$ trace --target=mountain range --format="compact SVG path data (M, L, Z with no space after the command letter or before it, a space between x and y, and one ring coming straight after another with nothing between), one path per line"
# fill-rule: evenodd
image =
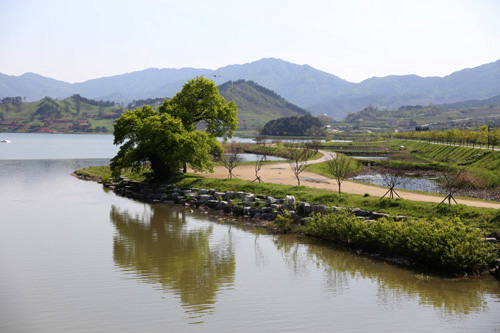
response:
M327 114L336 119L342 119L350 112L358 111L371 104L383 108L396 109L403 105L419 105L453 103L465 100L488 98L500 94L500 60L473 68L461 70L444 77L422 77L415 75L395 75L371 78L358 83L349 82L334 75L315 69L308 65L299 65L275 58L266 58L251 63L225 66L216 70L188 68L176 69L162 69L152 68L135 72L108 77L98 78L79 83L70 83L56 80L32 73L28 73L18 76L11 76L0 73L0 98L10 96L23 96L29 101L39 100L44 97L63 98L76 94L89 98L107 100L126 103L135 99L162 97L170 97L180 90L186 81L196 76L204 76L212 79L218 85L231 81L245 80L252 81L275 92L287 100L315 114Z

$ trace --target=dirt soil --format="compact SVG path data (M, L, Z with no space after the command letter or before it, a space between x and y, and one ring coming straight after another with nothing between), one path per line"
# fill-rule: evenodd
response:
M263 182L287 185L297 185L297 179L292 171L288 162L265 164L258 173ZM310 172L305 171L300 174L301 185L314 188L338 191L338 186L335 180ZM367 193L371 196L376 196L381 197L387 192L387 188L364 184L345 180L341 186L341 191L344 193L363 195ZM398 194L404 199L416 201L432 202L439 203L444 199L445 195L432 195L408 192L403 190L397 190ZM233 170L233 174L239 179L251 181L255 179L255 164L249 164L247 165L240 165ZM471 206L487 208L500 209L500 202L492 202L470 199L464 199L460 198L455 200L460 204ZM213 173L201 173L204 177L224 179L228 177L228 172L226 168L222 166L216 166ZM321 158L309 162L309 164L318 163L325 161L334 153L322 151L323 155Z

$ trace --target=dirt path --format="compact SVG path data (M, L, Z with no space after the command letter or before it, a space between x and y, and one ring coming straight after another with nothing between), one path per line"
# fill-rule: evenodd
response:
M268 164L263 166L259 173L260 177L264 182L287 185L297 185L297 181L292 171L288 162ZM310 172L305 171L300 174L301 185L314 188L338 191L338 186L335 180ZM343 181L341 188L343 193L363 195L367 193L371 196L376 196L381 197L387 192L386 188L368 185L350 181ZM398 194L403 198L409 200L440 203L445 197L421 194L398 190ZM255 164L249 165L240 165L233 170L233 174L239 179L251 181L255 179ZM462 199L456 199L459 204L478 207L500 209L500 202L491 202ZM228 178L228 170L222 166L216 166L213 173L202 173L203 177L214 178ZM309 164L318 163L325 161L334 153L322 151L323 155L321 158L309 162Z

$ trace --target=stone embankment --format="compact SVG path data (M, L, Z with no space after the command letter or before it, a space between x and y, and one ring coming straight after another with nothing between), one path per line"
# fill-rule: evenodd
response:
M265 195L232 191L222 192L215 189L180 188L170 185L161 185L124 180L120 183L112 183L103 185L121 195L143 201L154 203L167 203L198 207L202 206L236 216L250 217L256 219L272 222L280 214L287 212L298 222L304 222L311 214L324 214L338 210L348 209L359 218L365 220L376 220L383 217L389 217L388 214L356 208L350 208L313 204L302 201L297 201L293 195L286 195L284 199ZM405 219L407 216L395 216L394 219Z

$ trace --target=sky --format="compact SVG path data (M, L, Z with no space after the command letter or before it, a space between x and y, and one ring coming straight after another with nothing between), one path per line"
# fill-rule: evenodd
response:
M121 74L151 68L177 68L188 67L214 69L234 64L243 64L271 57L297 64L305 64L355 83L374 76L414 74L422 76L444 76L465 68L470 68L500 60L500 0L380 0L376 1L360 0L166 0L0 0L0 73L16 76L29 72L68 82L80 82L90 79Z

